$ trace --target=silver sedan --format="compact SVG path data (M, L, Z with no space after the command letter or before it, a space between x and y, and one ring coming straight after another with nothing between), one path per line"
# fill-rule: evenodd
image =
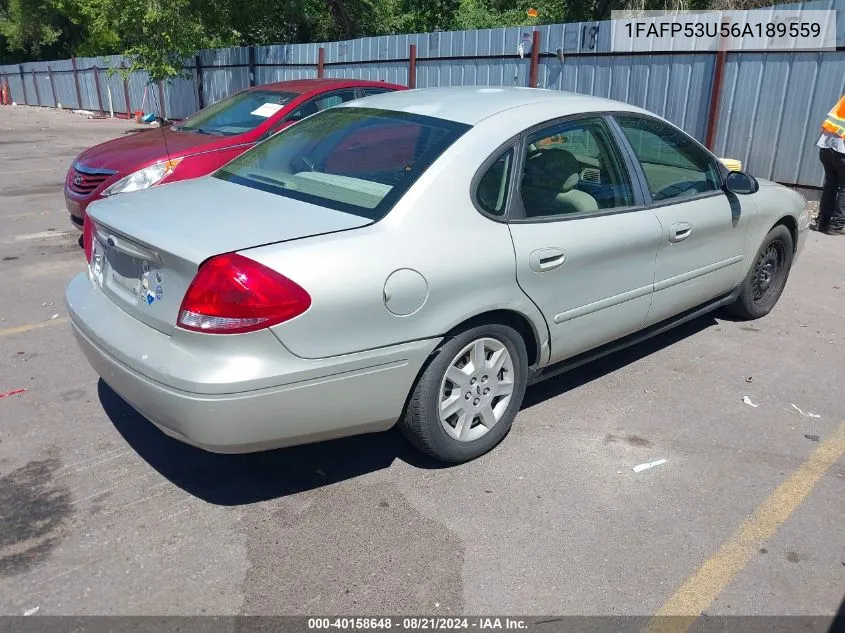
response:
M486 453L506 435L520 407L526 386L722 306L743 318L761 318L774 308L807 235L808 221L803 197L785 187L726 169L713 154L681 130L651 113L619 102L554 91L511 88L440 88L397 92L348 103L306 119L247 152L209 177L116 196L91 206L84 234L89 270L73 279L65 291L72 327L88 360L107 384L166 434L214 452L245 452L388 429L397 423L413 444L441 461L462 462Z

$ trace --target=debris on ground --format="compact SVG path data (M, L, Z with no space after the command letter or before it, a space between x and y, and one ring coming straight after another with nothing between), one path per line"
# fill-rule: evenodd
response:
M667 463L668 459L659 459L657 460L640 464L633 467L632 470L636 473Z
M749 396L745 395L742 401L747 405L756 408L759 406L753 402L750 398Z
M55 314L53 314L50 318L50 320L54 320L58 318L59 318L60 315L57 313Z
M746 383L751 383L753 381L753 377L751 376L749 376L745 378Z
M17 389L4 393L0 393L0 399L16 395L21 394L27 391L27 389L23 388L19 389Z
M94 115L94 112L87 110L83 110L80 109L72 111L76 114L85 115L87 116Z
M799 412L802 416L810 418L815 418L817 419L821 417L820 415L809 412L805 412L800 408L794 404L791 404L792 407Z
M23 615L26 616L30 616L35 614L40 608L40 606L36 606L36 607L31 608L24 611Z
M820 440L819 436L815 434L805 434L804 437L809 440L813 442L819 442Z

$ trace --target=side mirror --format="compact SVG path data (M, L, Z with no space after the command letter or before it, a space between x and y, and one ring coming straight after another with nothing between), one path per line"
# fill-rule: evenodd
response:
M725 188L729 191L736 194L751 194L757 192L759 188L759 184L756 179L752 176L743 172L737 171L730 171L725 179Z

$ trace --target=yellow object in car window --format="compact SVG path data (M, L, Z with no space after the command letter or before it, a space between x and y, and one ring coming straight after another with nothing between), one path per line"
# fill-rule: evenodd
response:
M742 164L739 160L728 158L721 158L719 159L730 171L742 171Z

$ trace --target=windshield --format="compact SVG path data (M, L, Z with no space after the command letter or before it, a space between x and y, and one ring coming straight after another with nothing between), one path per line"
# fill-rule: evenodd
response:
M215 177L257 189L377 220L383 217L420 175L471 126L440 119L406 113L354 107L340 107L318 113L286 129L238 157L216 173Z
M275 114L300 94L291 92L265 91L254 90L242 92L221 100L191 116L172 128L176 130L224 136L244 133L253 129Z

